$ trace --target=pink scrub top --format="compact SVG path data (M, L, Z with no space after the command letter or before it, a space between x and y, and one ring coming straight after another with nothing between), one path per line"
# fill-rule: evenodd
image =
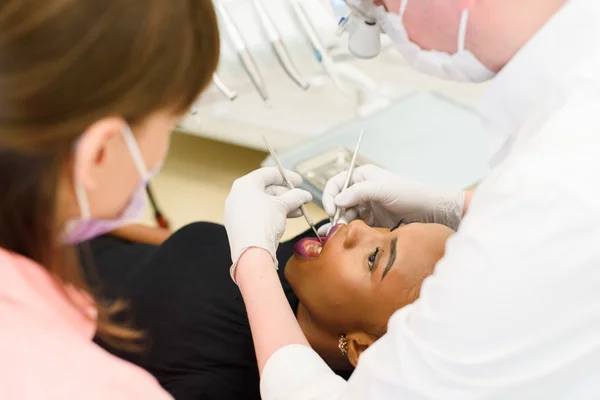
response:
M87 297L75 291L68 291L71 301L60 288L52 277L42 267L28 259L0 249L0 400L59 399L132 399L161 400L171 399L152 376L142 369L111 355L92 342L95 329L95 318L85 318L73 303L80 304L94 316L94 309L86 301Z

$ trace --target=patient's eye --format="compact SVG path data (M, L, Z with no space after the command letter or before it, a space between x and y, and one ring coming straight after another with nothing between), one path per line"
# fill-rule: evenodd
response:
M390 229L390 232L392 232L399 228L404 222L404 219L401 219L394 227Z
M375 249L377 250L368 257L368 262L369 270L372 271L374 265L378 254L380 250L381 249L377 248Z
M399 227L410 224L412 222L405 222L405 220L403 217L391 230L390 228L390 232L392 232L399 228Z

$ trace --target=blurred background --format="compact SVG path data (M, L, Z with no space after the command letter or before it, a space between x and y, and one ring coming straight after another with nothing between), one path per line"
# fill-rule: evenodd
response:
M235 179L270 162L261 135L271 143L287 168L300 170L314 178L305 187L315 195L315 203L308 208L314 220L326 218L320 207L320 180L344 167L343 149L352 150L360 129L366 129L360 155L363 163L371 162L432 184L451 187L468 187L487 173L484 132L475 109L484 85L457 84L427 77L411 70L383 35L381 55L371 60L359 60L348 52L347 34L338 35L338 20L349 12L340 0L222 0L218 4L222 35L222 56L215 82L180 123L172 139L172 147L164 168L151 184L158 205L174 229L194 221L222 222L225 197ZM286 238L307 229L306 221L299 219L289 223ZM153 214L149 208L146 223L154 224ZM290 60L281 61L286 54Z

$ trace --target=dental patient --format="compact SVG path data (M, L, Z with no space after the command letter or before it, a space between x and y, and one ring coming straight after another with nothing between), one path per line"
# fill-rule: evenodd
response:
M110 292L112 297L121 297L129 301L129 311L119 317L131 322L145 334L140 353L128 353L116 350L104 343L99 343L117 355L138 364L151 372L176 399L260 399L258 370L250 330L242 297L229 275L230 256L226 233L222 226L208 223L196 223L181 229L155 250L149 260L135 267L135 274L95 262L95 269L101 283L102 293ZM416 224L401 225L391 231L387 229L371 228L361 222L354 222L348 226L337 226L330 232L324 246L307 233L280 245L277 255L280 268L278 272L287 298L310 344L337 373L347 378L364 350L385 333L388 319L394 312L417 299L423 280L432 273L436 263L443 256L446 241L453 231L439 224Z

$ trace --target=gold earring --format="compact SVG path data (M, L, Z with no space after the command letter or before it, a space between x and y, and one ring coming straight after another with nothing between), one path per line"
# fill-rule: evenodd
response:
M342 334L339 339L338 343L338 347L343 355L347 355L348 354L348 350L349 344L345 334Z

